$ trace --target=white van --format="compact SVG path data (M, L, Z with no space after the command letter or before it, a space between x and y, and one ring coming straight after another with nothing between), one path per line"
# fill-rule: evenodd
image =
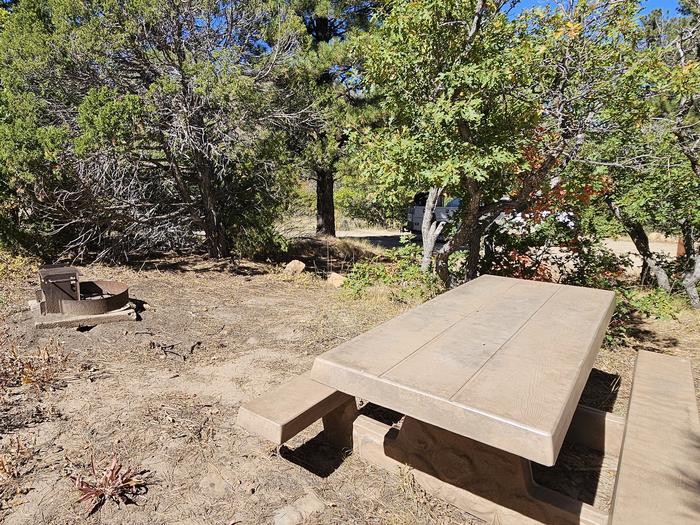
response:
M425 192L420 192L415 195L412 203L408 209L406 230L421 235L422 223L428 194ZM462 201L458 198L454 198L447 202L447 205L444 204L444 196L441 195L434 213L435 219L439 222L448 222L459 206Z

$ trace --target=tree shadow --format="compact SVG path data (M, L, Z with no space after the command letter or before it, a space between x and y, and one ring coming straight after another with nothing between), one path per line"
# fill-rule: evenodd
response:
M220 259L222 260L210 259L199 256L191 256L187 257L167 258L160 258L140 260L131 260L122 265L137 271L154 271L178 273L193 273L197 274L214 272L235 275L250 276L263 275L269 273L269 269L262 264L250 261L235 261L232 259Z
M627 330L627 334L630 339L631 346L635 351L644 350L657 353L667 353L668 350L679 347L680 343L678 338L671 336L660 336L654 331L646 327L643 319L636 317L629 321Z
M353 236L347 236L339 237L340 239L349 240L357 240L365 242L382 249L390 249L402 247L401 240L402 234L397 234L395 235L385 235Z
M382 255L366 243L362 242L363 238L355 237L338 237L311 236L309 237L297 237L290 240L287 249L266 256L268 261L285 264L293 260L301 260L306 266L306 270L319 274L327 274L331 272L343 273L351 270L355 263L363 261L382 259Z
M580 401L581 404L607 412L611 412L614 406L619 391L621 378L618 374L614 374L593 368L590 374L581 396Z

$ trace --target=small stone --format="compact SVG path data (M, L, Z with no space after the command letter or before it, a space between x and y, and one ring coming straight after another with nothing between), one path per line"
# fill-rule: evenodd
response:
M292 260L285 266L284 273L288 275L297 275L302 273L305 269L305 265L302 261L296 260Z
M340 288L346 280L346 277L340 274L333 272L331 272L327 279L327 283L332 286L336 288Z
M230 469L226 467L220 466L216 468L210 466L207 470L204 476L200 481L199 487L201 491L210 497L219 498L223 498L229 496L236 478L235 473Z

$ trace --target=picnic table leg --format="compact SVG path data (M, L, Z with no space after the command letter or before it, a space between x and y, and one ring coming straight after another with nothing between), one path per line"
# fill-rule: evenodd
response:
M582 502L536 485L533 480L529 461L522 458L406 416L400 431L361 415L354 424L354 451L368 461L386 469L393 470L409 467L416 481L427 491L490 523L514 523L579 524L602 525L607 523L607 515Z
M322 418L324 430L324 438L329 442L339 448L348 449L353 449L353 424L359 413L355 399L356 398L352 398L337 408L328 413Z
M567 433L566 441L582 445L614 457L619 457L624 434L625 418L597 409L579 404L575 412Z

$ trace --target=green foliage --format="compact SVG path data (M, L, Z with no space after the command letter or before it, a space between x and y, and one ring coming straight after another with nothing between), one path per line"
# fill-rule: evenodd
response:
M559 282L564 284L609 289L615 289L623 283L624 273L632 264L628 257L616 254L604 246L601 234L571 212L561 211L557 214L549 214L544 218L527 217L527 221L516 223L507 221L497 225L488 239L495 246L482 260L482 272L529 279Z
M630 309L634 312L644 317L649 317L666 320L677 318L678 313L685 308L684 302L682 298L678 296L657 288L648 289L632 288L620 290L622 308Z
M679 273L685 272L692 263L692 257L700 247L698 235L700 231L700 166L697 147L700 139L700 119L698 112L700 85L700 43L697 27L697 14L687 10L684 16L665 18L659 10L643 18L629 38L630 45L622 56L625 65L624 73L597 112L607 123L583 148L582 161L569 170L569 189L589 188L587 208L596 209L616 221L633 239L641 255L648 261L658 261L658 266L667 272L673 267L647 246L645 231L658 232L672 237L685 235L688 257L679 265Z
M295 57L290 82L290 90L294 92L300 106L306 107L310 114L306 125L289 138L289 148L296 154L291 160L301 177L318 182L319 196L324 197L324 188L337 186L346 175L356 170L356 163L347 153L348 130L371 117L371 101L362 96L356 89L358 66L363 57L355 53L357 43L374 25L370 20L374 4L362 0L299 0L292 4L306 30L306 35ZM317 210L324 218L323 233L333 233L334 226L325 223L325 216L332 217L333 193L331 188L330 195L317 201ZM352 213L357 209L351 207L344 211Z
M220 256L251 251L253 242L266 242L293 187L286 142L304 108L293 107L284 84L292 66L289 53L296 48L303 28L297 16L288 16L289 5L259 0L236 2L198 1L166 3L153 0L96 0L27 0L16 5L8 16L4 11L0 44L0 197L13 203L9 212L0 214L3 238L19 238L33 230L45 239L49 231L60 232L49 240L69 248L68 255L79 256L88 253L120 259L135 250L169 250L195 246L203 229L210 254Z
M39 264L36 258L24 255L17 255L0 247L0 281L12 281L16 282L30 278L38 269Z
M380 194L398 194L399 198L433 186L446 186L451 194L458 196L463 192L462 183L465 177L481 181L493 181L493 192L503 192L513 168L526 164L522 153L527 137L539 124L537 102L521 93L537 73L538 56L530 46L522 26L508 21L504 13L488 18L488 28L474 42L469 36L465 21L472 19L475 3L463 0L444 2L424 0L419 2L391 2L381 28L365 45L365 73L368 84L381 96L386 126L360 128L354 138L363 176L375 186Z
M633 266L628 256L618 255L603 245L598 239L585 238L580 240L575 245L569 248L569 255L560 267L561 274L563 275L562 282L567 284L607 289L613 289L619 286L624 277L625 270Z
M360 160L360 176L387 202L400 201L414 192L437 188L462 199L463 204L445 235L448 241L437 256L436 270L444 282L454 281L446 267L460 265L448 262L453 252L469 246L464 274L457 281L477 276L480 238L488 225L504 213L512 217L547 200L548 194L565 183L566 165L578 156L587 136L608 125L603 115L595 112L616 86L624 64L620 57L631 48L626 36L634 29L635 2L580 2L526 12L517 18L509 17L506 4L482 4L473 0L422 0L413 2L389 2L380 28L365 41L365 80L368 92L381 98L382 125L360 127L353 136L354 153Z
M671 294L659 288L648 288L636 286L621 285L616 288L616 309L607 332L605 344L613 348L622 344L631 335L635 325L640 317L665 320L676 319L681 311L687 308L685 300L676 294Z
M142 98L129 94L120 95L116 90L104 87L90 89L78 107L77 123L80 129L80 135L75 138L76 152L80 155L105 148L112 148L116 151L128 151L132 146L135 139L135 132L145 114Z
M24 0L0 11L0 243L41 253L49 243L73 256L87 252L128 258L134 250L175 250L197 246L203 230L212 256L252 255L285 243L273 225L285 213L317 206L313 194L299 190L301 179L334 181L341 211L376 224L404 223L407 203L416 192L437 186L464 203L443 233L453 254L446 259L451 273L467 280L481 240L487 249L478 271L616 289L628 262L605 249L600 239L629 231L629 224L669 235L700 232L700 176L698 170L700 67L696 5L685 1L680 15L667 20L659 12L637 20L635 0L580 2L534 9L512 17L506 4L465 0L365 1L355 0L266 0L167 2L152 0ZM379 285L394 289L399 299L435 294L434 276L419 273L419 247L408 243L384 260L357 264L346 282L352 294ZM661 297L627 300L635 311L664 310ZM614 214L612 204L620 209L626 220Z
M353 265L352 269L348 274L343 286L351 296L361 296L367 293L371 288L380 287L388 289L390 298L395 301L406 303L422 302L435 296L442 291L436 275L421 272L420 267L421 250L419 246L413 243L409 237L404 237L400 248L388 250L385 258L367 262L359 262Z
M365 221L370 224L385 227L404 225L406 221L406 202L408 202L408 196L404 199L397 199L391 200L384 198L383 194L377 192L369 185L355 183L353 178L345 177L343 186L336 192L336 201L338 206L347 216Z

